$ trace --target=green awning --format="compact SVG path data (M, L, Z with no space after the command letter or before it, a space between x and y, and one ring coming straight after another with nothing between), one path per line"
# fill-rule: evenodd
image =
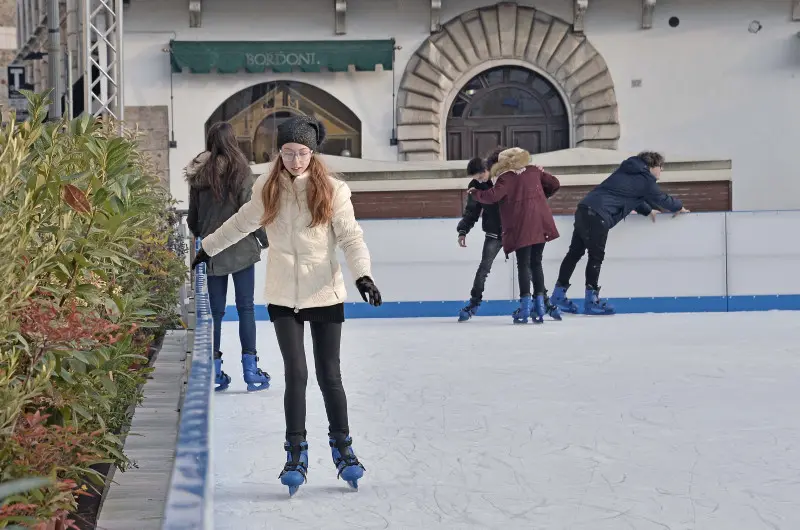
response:
M267 71L286 73L294 71L317 72L324 70L339 72L348 71L351 64L357 71L374 71L381 65L384 70L391 70L395 39L384 40L281 41L171 41L171 63L174 72L189 71L195 73L209 73L215 70L220 73L235 73L241 71L260 73Z

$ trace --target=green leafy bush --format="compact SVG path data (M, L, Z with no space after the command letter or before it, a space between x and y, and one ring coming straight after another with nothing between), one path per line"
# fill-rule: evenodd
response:
M70 121L44 123L47 102L42 96L28 94L31 119L24 123L10 123L0 130L0 411L0 483L30 477L47 477L47 485L0 500L0 529L12 524L35 528L72 528L70 513L75 510L78 496L86 493L87 484L102 485L102 477L91 467L101 463L114 463L124 470L129 464L118 436L128 423L128 408L141 399L140 389L148 370L148 350L168 329L181 326L177 293L188 272L184 264L186 247L176 233L177 217L170 194L161 188L148 161L139 153L133 133L120 134L120 125L84 116Z

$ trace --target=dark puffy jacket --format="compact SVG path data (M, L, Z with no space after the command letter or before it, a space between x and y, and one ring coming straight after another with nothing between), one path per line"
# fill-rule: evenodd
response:
M189 204L189 211L187 219L187 226L195 237L204 237L216 231L220 226L237 212L239 208L250 200L255 179L251 172L245 179L239 195L222 202L217 199L199 169L209 162L210 154L205 151L191 161L185 169L185 177L190 187ZM262 228L211 258L207 264L208 276L222 276L240 271L260 261L261 251L268 246L266 234Z
M672 212L676 212L682 209L683 205L680 200L664 193L658 185L656 179L643 160L637 157L631 157L623 162L618 169L586 195L579 204L590 208L606 221L610 229L622 220L635 209L640 215L648 215L654 207Z
M482 229L487 235L498 238L502 235L502 229L499 208L498 204L482 204L474 199L473 195L468 195L467 201L462 218L459 222L457 228L459 234L464 235L468 234L482 214ZM493 182L490 180L483 182L474 179L469 183L468 188L475 188L479 190L486 190L493 188Z
M486 204L499 203L503 231L502 235L503 247L506 255L524 247L553 240L559 237L552 212L547 201L560 187L558 179L552 175L530 165L530 153L520 148L511 148L500 153L498 162L492 166L491 172L492 176L499 175L492 189L472 192L476 201Z

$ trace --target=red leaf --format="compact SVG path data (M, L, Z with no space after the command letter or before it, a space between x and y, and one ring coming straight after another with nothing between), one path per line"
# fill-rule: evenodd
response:
M91 205L82 190L71 184L67 184L62 189L62 198L71 208L80 213L87 214L91 212Z

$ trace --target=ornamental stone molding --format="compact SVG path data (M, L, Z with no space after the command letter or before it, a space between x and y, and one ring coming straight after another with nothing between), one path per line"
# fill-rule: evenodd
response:
M612 77L603 58L585 37L572 31L572 24L530 7L505 2L467 12L445 23L440 32L428 38L409 60L401 81L397 102L397 135L400 160L439 160L445 158L445 141L447 114L458 92L472 77L490 68L503 65L517 65L535 71L550 81L560 92L568 110L571 130L570 146L577 147L616 149L620 135L617 104Z

